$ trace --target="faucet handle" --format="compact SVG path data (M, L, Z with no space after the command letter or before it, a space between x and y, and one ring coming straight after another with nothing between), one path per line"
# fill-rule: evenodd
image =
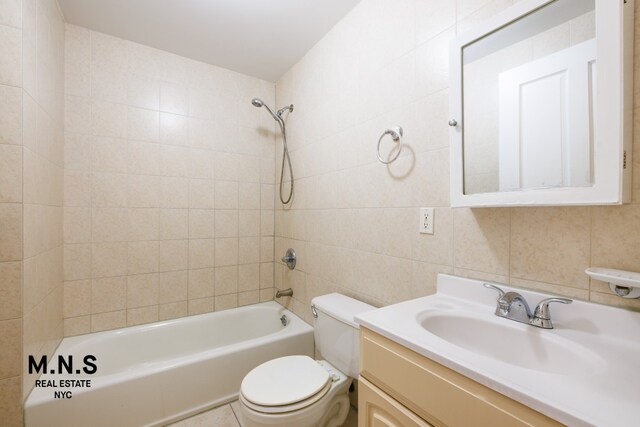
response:
M483 285L485 288L492 289L498 292L499 293L498 300L499 300L505 295L505 291L504 291L500 288L499 287L489 283L483 283Z
M574 301L567 298L554 297L550 298L546 298L539 302L534 312L534 318L546 320L550 320L550 315L549 304L555 302L557 303L570 304Z

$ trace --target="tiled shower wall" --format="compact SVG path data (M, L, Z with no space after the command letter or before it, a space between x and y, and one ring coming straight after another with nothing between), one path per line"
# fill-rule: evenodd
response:
M270 105L274 103L274 84L75 26L67 25L65 66L64 331L67 336L226 309L273 298L274 193L274 120L264 111L251 106L251 99L258 96Z
M477 23L513 5L513 0L363 0L276 84L277 104L295 103L296 107L287 124L297 191L293 204L285 209L276 205L276 288L293 287L294 297L283 302L310 321L310 298L335 290L381 306L435 292L436 273L449 273L533 288L606 304L640 308L640 301L615 298L604 283L590 280L584 271L589 265L640 271L640 129L636 129L634 147L634 187L632 204L620 207L451 209L449 195L449 44L452 38ZM376 145L381 132L394 125L404 126L405 144L401 157L388 167L376 161ZM435 235L419 235L418 207L435 207ZM294 247L300 259L297 268L291 272L278 261L288 247ZM640 27L640 17L636 11L636 28ZM636 77L636 95L640 85ZM640 47L636 38L636 53Z
M64 22L56 0L15 0L0 2L0 425L22 425L22 400L31 390L34 378L26 374L26 355L52 354L62 337L62 255L63 147L63 82Z

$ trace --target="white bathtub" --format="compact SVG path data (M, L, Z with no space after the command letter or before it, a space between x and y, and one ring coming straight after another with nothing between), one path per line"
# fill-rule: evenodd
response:
M244 376L253 368L263 362L276 357L295 354L314 355L313 328L274 301L241 308L63 339L54 356L49 362L48 372L57 368L58 355L64 356L73 355L73 372L85 366L82 362L85 355L96 355L96 374L43 374L39 380L57 380L55 388L35 387L25 402L25 422L28 427L47 426L127 426L162 425L235 399ZM91 388L60 388L60 379L91 379ZM72 391L72 398L54 398L54 391ZM284 313L290 322L283 327L280 318Z

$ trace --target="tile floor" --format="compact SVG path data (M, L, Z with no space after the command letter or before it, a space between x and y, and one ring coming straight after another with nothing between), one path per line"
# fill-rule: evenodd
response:
M178 422L170 425L172 427L240 427L237 415L239 409L237 400L228 404L224 405L202 413ZM352 408L343 427L357 427L357 411Z

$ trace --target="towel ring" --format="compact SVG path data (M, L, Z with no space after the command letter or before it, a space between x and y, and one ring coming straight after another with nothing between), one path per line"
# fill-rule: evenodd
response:
M395 161L399 156L401 152L402 148L402 142L403 130L401 126L397 126L391 129L387 129L380 137L378 141L377 150L377 156L379 161L384 164L389 164ZM380 145L383 138L387 135L391 135L393 141L398 144L397 152L395 156L391 159L387 161L383 160L383 159L380 153Z

